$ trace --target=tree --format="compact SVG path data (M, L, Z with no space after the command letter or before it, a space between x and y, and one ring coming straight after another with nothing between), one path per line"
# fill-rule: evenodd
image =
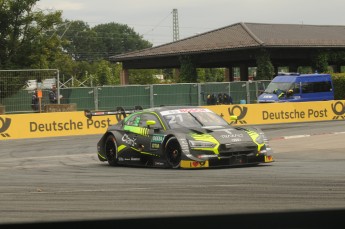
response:
M98 61L102 59L108 59L111 55L152 47L152 44L142 39L142 37L135 33L134 30L125 25L115 23L101 24L92 28L86 23L79 20L73 21L65 20L65 26L60 26L58 33L63 35L63 36L67 41L63 46L67 53L69 53L75 60Z
M51 60L55 59L56 55L61 51L61 42L53 31L55 31L55 26L61 23L61 11L47 13L33 8L38 0L28 0L24 1L14 0L8 0L0 2L0 69L16 69L35 68L37 67L44 68L48 67ZM23 76L7 79L0 77L1 82L7 81L1 85L1 97L4 98L9 96L21 88L28 76Z
M52 11L46 12L42 10L34 8L36 4L39 0L28 0L24 1L14 0L0 0L0 69L26 69L30 68L41 69L56 68L60 70L60 75L68 78L74 77L80 81L88 78L91 74L95 83L104 84L119 84L119 78L121 65L110 63L107 59L113 55L152 47L151 43L143 39L143 37L126 25L115 23L100 24L92 28L86 23L82 21L71 21L61 19L62 11ZM131 82L144 84L151 82L156 82L152 76L157 70L148 71L144 70L137 70L133 74ZM6 97L9 91L14 92L17 90L7 90L2 84L1 89L1 96ZM22 77L19 82L11 82L12 85L17 84L19 89L27 78ZM9 79L4 79L0 78L1 82ZM6 85L10 85L8 81Z
M223 82L224 80L224 69L222 68L198 68L197 71L198 78L198 82Z
M91 51L97 59L107 59L111 56L127 52L134 51L146 48L152 47L152 44L145 40L131 28L126 25L124 25L112 22L112 23L103 24L97 25L90 30L95 34L96 41L95 41Z
M322 73L328 72L328 70L329 62L328 64L329 58L329 53L327 52L318 52L313 58L313 66L314 68L317 72Z
M317 72L318 71L320 73L332 72L332 70L330 67L330 65L335 64L339 66L344 65L345 63L345 52L343 51L320 51L316 53L315 52L313 59L313 66Z
M160 73L158 70L148 69L135 69L137 70L132 69L134 70L129 70L129 75L130 75L129 79L129 83L132 84L141 84L139 85L154 84L159 83L159 80L153 75L156 75Z
M258 54L256 58L257 66L257 72L256 79L259 80L270 80L273 78L274 74L274 68L270 60L270 56L268 52L265 50L261 50L259 54Z
M152 44L145 40L132 29L125 25L115 23L101 24L94 27L90 28L88 24L82 21L65 21L65 26L60 26L57 34L63 34L63 37L68 41L63 43L63 48L75 61L87 61L92 66L93 66L91 70L87 70L89 76L92 75L94 83L99 85L108 84L119 84L120 65L111 63L107 61L110 56L126 52L152 47ZM131 82L143 84L147 82L152 82L152 79L146 77L147 75L147 70L140 73L141 69L136 71L131 71ZM85 70L78 70L79 74L75 75L76 78L80 80L86 77ZM139 79L138 77L143 77L143 79Z
M94 51L97 50L98 43L97 34L96 32L91 30L90 26L86 23L82 21L78 20L74 21L65 20L64 26L60 26L57 32L61 38L63 38L67 41L63 43L63 49L74 59L72 60L80 61L82 60L91 61L99 59L97 53Z
M28 0L24 1L10 0L0 1L0 67L3 69L24 68L28 68L34 65L37 66L37 61L40 61L44 66L46 63L55 52L50 48L60 46L60 41L56 39L56 34L49 32L54 30L54 26L62 22L60 11L53 12L45 14L43 11L33 9L38 0Z
M179 78L180 83L193 83L197 82L197 73L196 68L191 57L189 56L180 56L179 60L180 60L181 67L180 72L180 80Z

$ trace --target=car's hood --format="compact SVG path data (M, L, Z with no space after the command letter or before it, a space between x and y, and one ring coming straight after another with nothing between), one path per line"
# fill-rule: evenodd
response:
M194 132L191 136L196 136L193 134L208 134L215 138L221 144L233 143L240 142L252 142L253 140L251 136L253 136L257 135L257 133L252 131L251 130L239 127L223 126L210 126L206 127L189 129Z
M277 95L272 93L273 94L264 93L262 94L258 97L258 101L259 103L262 102L277 102L279 100Z

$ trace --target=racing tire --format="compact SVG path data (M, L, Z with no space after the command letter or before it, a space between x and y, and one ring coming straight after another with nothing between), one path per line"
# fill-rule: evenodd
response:
M170 166L170 167L175 169L180 168L182 152L181 147L176 137L172 137L168 139L165 145L165 154L167 158L167 161Z
M115 166L118 164L117 151L117 146L115 138L113 135L108 135L106 139L104 148L105 150L105 154L109 165L114 166Z

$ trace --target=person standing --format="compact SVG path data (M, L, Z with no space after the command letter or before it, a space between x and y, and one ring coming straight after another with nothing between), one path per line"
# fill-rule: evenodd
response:
M58 95L56 85L53 85L50 92L49 93L49 100L51 104L57 104L58 102ZM60 98L62 97L61 95Z
M32 94L32 99L31 106L34 111L38 111L39 109L39 100L38 93L37 89L35 89L33 95Z

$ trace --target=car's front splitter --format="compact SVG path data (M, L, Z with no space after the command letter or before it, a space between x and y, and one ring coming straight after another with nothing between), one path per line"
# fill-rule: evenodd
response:
M259 156L254 157L240 156L236 156L225 158L213 158L208 160L202 161L185 160L181 160L180 167L183 168L189 169L198 168L221 167L234 166L238 166L255 164L266 163L270 163L274 161L273 157L270 155L261 155Z

